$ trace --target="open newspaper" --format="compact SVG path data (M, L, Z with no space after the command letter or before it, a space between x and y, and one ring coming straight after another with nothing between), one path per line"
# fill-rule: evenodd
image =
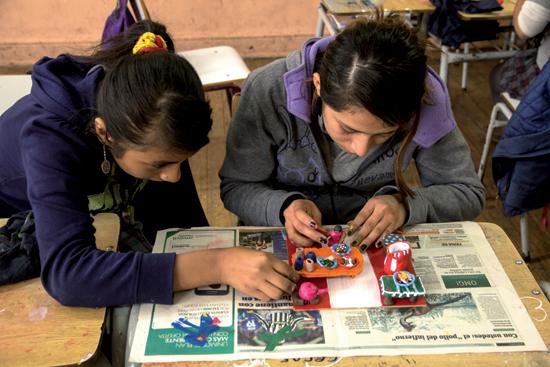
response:
M331 285L345 297L355 297L360 300L362 308L294 311L289 298L271 302L263 302L240 293L225 285L216 285L175 293L173 305L141 304L129 361L142 362L227 360L253 358L281 358L335 356L418 354L526 351L547 351L545 345L481 229L476 223L468 222L418 225L407 229L404 235L414 246L413 255L416 272L422 278L427 294L427 307L411 308L381 308L378 303L376 279L369 279L368 275L355 278L364 280L359 285L354 281ZM282 259L287 259L285 233L282 229L234 228L217 229L201 228L190 230L167 230L158 233L154 252L182 252L208 248L230 247L241 245L272 253ZM372 296L364 295L365 284L370 284Z

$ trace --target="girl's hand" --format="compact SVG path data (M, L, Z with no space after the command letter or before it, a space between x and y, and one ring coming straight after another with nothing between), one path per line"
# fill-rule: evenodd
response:
M328 232L321 227L321 212L311 200L299 199L293 201L283 212L285 220L285 226L288 237L295 246L302 247L306 247L310 246L315 242L319 242L325 245L328 241L327 237Z
M217 262L219 266L221 283L228 284L232 286L236 289L246 294L264 301L279 299L285 294L291 294L295 289L299 276L290 266L273 255L265 252L250 249L242 247L226 249L219 250Z
M401 199L401 194L396 194L392 195L382 195L371 198L357 215L353 221L349 223L352 228L352 245L357 245L361 248L366 246L367 247L378 240L384 235L393 232L404 224L407 216L407 210Z

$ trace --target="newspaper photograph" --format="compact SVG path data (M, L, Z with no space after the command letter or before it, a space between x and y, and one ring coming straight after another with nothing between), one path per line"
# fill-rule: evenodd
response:
M425 224L408 228L401 234L412 244L414 265L426 288L426 307L395 308L374 306L355 308L316 310L293 310L290 296L274 301L264 302L236 291L229 286L218 284L175 293L173 305L141 304L130 353L130 362L201 361L261 358L338 357L342 356L532 351L547 351L545 345L479 225L472 222ZM188 230L167 230L158 233L154 252L183 252L206 248L244 246L271 253L284 260L288 259L285 231L281 228L200 228Z

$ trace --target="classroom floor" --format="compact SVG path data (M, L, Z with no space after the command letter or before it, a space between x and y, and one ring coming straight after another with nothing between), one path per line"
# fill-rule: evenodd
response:
M488 74L497 61L478 61L470 64L467 90L460 89L461 66L452 64L449 69L448 87L456 120L471 148L476 170L481 155L492 104L488 83ZM211 226L236 226L236 218L224 209L219 196L219 183L218 172L225 154L225 138L230 117L229 110L224 92L210 92L209 97L212 105L214 123L210 137L211 143L191 159L192 170L203 206ZM550 231L544 229L540 223L541 210L536 210L529 213L529 233L531 261L528 265L537 281L550 281ZM488 192L486 207L476 221L496 223L504 229L518 250L520 250L520 241L519 218L511 218L504 216L500 202L497 198L496 188L491 178L491 168L489 163L484 180ZM0 67L0 74L13 74L24 73L30 67ZM246 62L251 70L266 64L274 59L247 59ZM429 51L429 63L435 70L439 70L438 52ZM414 170L409 170L408 177L415 179ZM497 128L494 140L496 142L500 132Z

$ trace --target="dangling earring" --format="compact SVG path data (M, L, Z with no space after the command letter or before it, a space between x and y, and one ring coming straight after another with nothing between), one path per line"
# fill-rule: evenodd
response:
M101 164L101 168L102 172L106 175L110 173L111 169L111 163L107 160L106 149L105 144L103 144L103 155L104 159Z

